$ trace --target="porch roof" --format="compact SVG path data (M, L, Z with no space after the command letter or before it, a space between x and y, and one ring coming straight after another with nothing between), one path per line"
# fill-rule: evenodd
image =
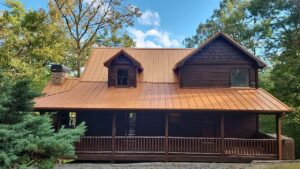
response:
M34 108L37 110L44 110L51 109L55 110L66 109L94 109L143 110L188 110L211 111L245 112L275 113L278 112L291 112L290 108L267 92L262 89L244 88L202 88L192 89L180 88L177 83L139 83L136 88L108 88L105 82L81 82L74 83L73 86L63 91L58 91L52 92L49 89L47 95L35 99L35 104Z

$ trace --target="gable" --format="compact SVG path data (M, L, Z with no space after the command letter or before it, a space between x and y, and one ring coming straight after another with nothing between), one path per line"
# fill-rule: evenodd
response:
M123 50L121 50L113 56L111 58L104 62L104 66L109 67L110 67L111 64L118 64L120 65L125 64L129 65L131 64L137 67L140 72L144 71L143 70L143 68L140 62L138 61L133 57L129 54Z
M113 59L114 60L110 63L113 65L129 65L133 64L132 60L131 60L123 54L120 54L120 55Z
M177 62L173 68L175 71L179 69L181 67L188 61L189 61L194 58L194 59L198 57L198 59L193 61L200 61L200 59L205 62L209 63L208 60L213 61L214 59L214 63L224 63L235 60L240 61L253 61L253 62L258 68L262 68L266 67L266 64L261 60L257 57L252 54L239 44L227 35L221 32L219 32L211 38L209 39L194 51L189 54L178 62ZM205 56L202 58L199 57L199 52L203 52Z
M227 40L220 36L200 50L193 54L185 63L186 64L257 64L254 60L250 58L243 52L235 46L228 42Z

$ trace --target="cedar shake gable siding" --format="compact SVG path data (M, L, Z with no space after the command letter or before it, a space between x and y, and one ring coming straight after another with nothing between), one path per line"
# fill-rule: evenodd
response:
M180 78L180 86L183 87L230 87L230 71L233 69L245 69L249 70L249 87L256 87L258 82L257 81L257 74L256 72L260 67L254 59L250 57L243 51L229 41L223 36L218 36L207 44L200 50L194 53L186 60L185 60L180 69L178 69Z

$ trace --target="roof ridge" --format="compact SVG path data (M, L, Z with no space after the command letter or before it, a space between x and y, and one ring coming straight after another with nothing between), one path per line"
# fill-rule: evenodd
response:
M126 50L126 49L135 50L193 50L198 48L152 48L136 47L131 48L129 47L123 47L125 48L121 47L95 47L92 49L116 49L123 50L121 49Z

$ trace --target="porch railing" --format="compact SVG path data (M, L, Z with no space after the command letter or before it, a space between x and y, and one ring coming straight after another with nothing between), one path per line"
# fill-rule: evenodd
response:
M116 136L115 139L115 151L135 152L163 152L164 150L164 137L159 137L154 136L150 137L138 136Z
M165 137L161 136L116 136L115 138L114 153L159 153L165 153L167 152L171 154L181 153L184 154L203 154L246 155L276 156L277 152L276 143L276 139L253 139L231 138L224 138L224 147L222 148L223 143L221 138L190 137L168 137L168 142L166 142ZM87 137L82 137L76 145L76 152L91 151L101 153L112 153L112 136L89 136Z
M225 146L224 151L225 154L234 155L277 155L276 139L251 139L231 138L225 138L224 141Z

